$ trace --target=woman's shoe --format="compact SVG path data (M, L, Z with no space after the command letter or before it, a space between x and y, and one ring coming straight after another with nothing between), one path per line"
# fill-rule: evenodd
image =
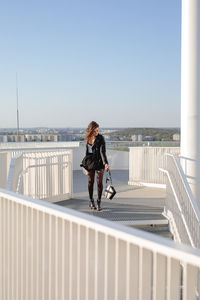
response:
M89 204L89 206L90 208L95 210L96 208L94 201L94 199L90 199Z
M101 205L101 200L97 200L97 211L101 211L102 210Z

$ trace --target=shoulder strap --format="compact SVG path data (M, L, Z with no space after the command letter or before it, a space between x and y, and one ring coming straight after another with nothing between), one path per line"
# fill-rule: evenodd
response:
M112 179L110 170L106 170L106 185L110 180L111 186L112 184Z

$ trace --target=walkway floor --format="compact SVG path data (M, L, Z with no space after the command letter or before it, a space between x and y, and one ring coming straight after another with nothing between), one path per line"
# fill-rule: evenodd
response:
M162 215L165 198L165 189L140 186L132 186L128 185L128 178L129 176L128 171L117 171L113 170L112 173L113 184L117 192L113 200L108 200L103 197L102 200L102 206L103 210L99 212L89 209L88 205L87 178L81 171L74 171L73 181L74 191L74 195L73 199L60 202L58 204L73 209L89 214L90 214L126 225L131 225L135 226L149 224L166 224L167 220ZM96 184L95 182L94 199L97 199ZM104 188L105 186L105 175L104 177Z

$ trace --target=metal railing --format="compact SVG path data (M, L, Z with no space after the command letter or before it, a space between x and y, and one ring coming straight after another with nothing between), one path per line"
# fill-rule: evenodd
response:
M0 152L0 188L4 188L5 190L7 183L8 175L10 167L11 158L13 157L13 153L11 152L3 151L5 152Z
M111 222L72 210L57 206L47 202L0 190L0 299L19 300L27 299L42 300L48 299L71 300L77 299L82 300L108 300L135 299L139 300L146 299L174 299L195 300L199 299L198 289L200 262L200 251L139 230L130 228Z
M166 172L168 180L167 187L167 194L165 206L165 215L168 217L171 224L171 229L173 232L175 239L183 243L189 244L195 247L200 248L200 212L197 204L193 196L189 185L180 163L179 158L172 154L167 154L167 165Z
M70 148L76 149L80 147L80 142L26 142L16 143L10 142L12 143L0 143L0 188L6 188L10 166L11 160L16 154L28 152L55 151L66 150Z
M167 158L165 154L170 152L171 153L179 154L181 148L177 147L134 147L130 148L129 159L129 184L142 183L146 184L165 185L166 183L166 178L163 173L159 171L159 168L167 169Z
M73 188L72 159L72 150L60 151L46 151L28 152L22 153L17 155L11 159L10 168L7 184L7 189L33 198L43 199L54 202L68 199L72 198Z
M23 171L23 153L20 152L16 154L11 158L10 163L8 177L6 185L6 189L11 191L19 193L19 192L23 193L21 192L23 191L19 191L18 187L19 183L19 179Z
M7 150L14 151L32 151L37 150L35 151L42 150L54 150L70 148L79 147L80 143L81 142L76 142L70 141L68 142L14 142L4 143L0 143L0 151L9 151Z

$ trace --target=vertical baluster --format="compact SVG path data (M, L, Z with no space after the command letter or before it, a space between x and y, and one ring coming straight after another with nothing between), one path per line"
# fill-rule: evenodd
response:
M140 287L140 298L138 299L151 299L152 297L152 281L151 283L152 277L152 255L151 251L144 248L141 249L140 258L140 282L141 280Z
M73 300L72 297L72 267L73 269L72 260L72 251L73 253L72 243L73 235L72 222L70 222L70 226L69 239L69 300ZM87 272L86 275L87 277Z
M76 225L78 226L77 231L77 270L76 268L77 276L77 286L76 284L77 288L76 294L77 296L77 300L81 300L80 289L80 271L81 255L81 251L82 249L80 248L81 238L81 233L80 224ZM96 260L95 261L96 263Z
M88 230L89 236L89 245L88 252L88 299L94 299L95 291L94 289L95 285L95 266L96 268L95 261L95 233L94 229L90 229Z
M127 244L125 241L119 240L118 241L118 254L116 250L117 262L117 267L116 271L118 279L116 283L117 291L116 299L127 299L127 289L126 282L128 281L127 274Z
M70 252L70 243L71 245L70 238L70 222L66 220L65 219L64 226L64 237L65 235L64 244L64 251L65 255L64 268L64 279L65 277L64 284L64 299L69 299L70 279L70 259L71 261Z
M109 235L105 234L105 265L104 269L105 273L104 274L104 298L102 299L107 300L108 300L108 290L107 292L108 286L108 236Z
M59 299L64 300L65 300L65 284L66 284L65 269L66 259L65 254L66 256L65 249L65 239L66 241L65 232L65 221L66 220L62 219L62 232L61 236L62 244L61 263L62 272L61 285L62 289L61 290L61 298Z
M166 299L168 300L175 299L180 299L181 295L181 270L180 263L178 260L168 257L167 260L167 295Z
M129 300L130 300L130 262L131 264L130 257L130 244L131 243L127 242L126 253L126 279L127 277L126 282L126 298L124 299Z
M116 243L117 239L115 237L109 236L108 235L108 239L107 258L107 283L108 281L107 288L107 299L111 300L115 300L115 285L116 283L115 278L116 266L115 264L116 260L117 246L118 244Z
M166 282L167 274L166 261L166 257L155 252L154 251L153 258L153 300L156 300L165 299L166 291Z
M197 288L198 268L189 264L184 263L183 268L183 300L188 300L188 299L192 300L196 300L197 298Z
M55 276L54 283L53 283L55 287L55 299L61 299L58 296L58 282L59 266L59 261L58 254L60 254L60 251L58 253L58 248L60 249L61 245L57 243L60 241L59 240L58 235L59 230L58 226L59 218L57 217L55 217L55 231L54 246L55 248L54 253L55 253L53 258L55 261Z
M3 299L3 229L4 231L3 224L3 207L2 202L3 204L3 199L4 198L0 197L0 246L1 244L0 249L0 299Z
M87 266L86 268L87 260L87 229L85 226L81 226L80 224L80 277L79 281L80 281L79 295L80 300L86 300L87 278Z
M2 291L2 299L6 299L6 263L5 259L6 253L6 204L7 200L3 198L2 199L2 229L3 227L2 234L2 278L3 282Z
M141 265L140 256L140 249L138 245L136 245L130 244L130 265L129 270L130 268L129 277L129 291L130 299L139 299L139 293L141 285L140 273L141 269L140 270Z

